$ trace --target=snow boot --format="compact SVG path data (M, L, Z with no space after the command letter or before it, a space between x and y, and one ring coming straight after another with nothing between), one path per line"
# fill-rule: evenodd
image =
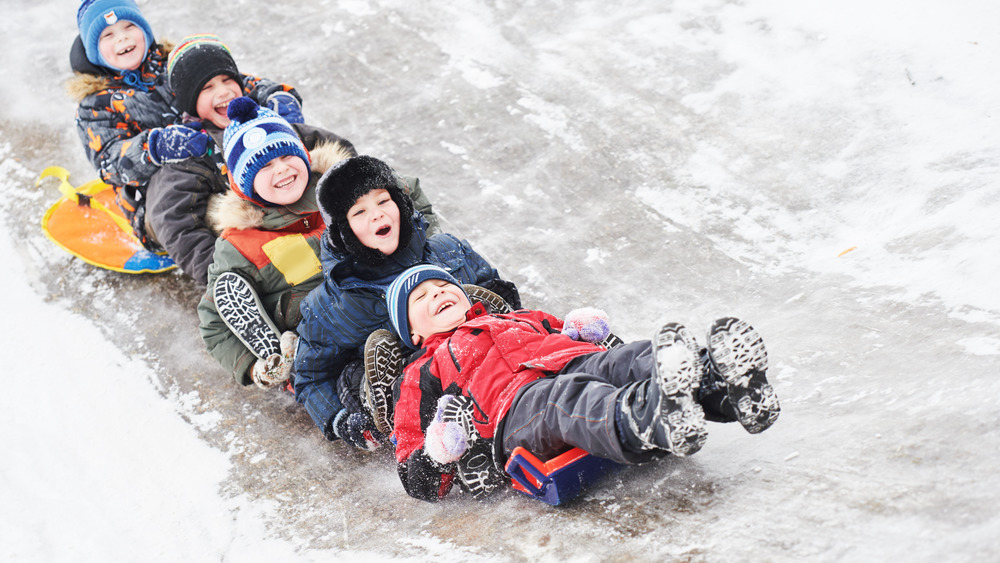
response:
M250 283L243 277L232 272L225 272L216 279L214 286L214 300L219 315L232 332L260 359L265 359L274 354L280 354L280 332L277 327L264 311L260 300Z
M469 443L468 448L456 463L456 474L461 489L477 499L484 499L500 489L508 480L495 462L493 449L494 441L481 438L474 424L474 410L476 406L473 400L469 397L458 395L445 406L441 416L442 422L455 422L461 425Z
M706 367L697 398L704 408L708 419L723 421L738 421L751 434L762 432L775 422L780 412L779 402L773 388L766 379L767 353L762 339L755 329L744 320L729 317L716 320L711 326L708 335L709 344L705 360Z
M364 361L364 379L361 384L360 393L361 402L372 417L376 427L380 432L388 436L393 432L393 383L402 376L403 362L403 352L398 337L387 329L378 329L369 336L365 344Z
M701 448L707 436L703 409L692 397L702 373L697 344L686 328L675 322L659 328L652 341L655 370L650 379L634 383L625 388L618 399L619 427L625 448L636 452L653 449L665 450L676 456L692 455Z

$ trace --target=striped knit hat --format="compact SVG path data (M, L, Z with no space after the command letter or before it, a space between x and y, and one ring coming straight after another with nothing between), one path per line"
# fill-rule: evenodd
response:
M167 64L167 75L169 83L177 98L178 108L192 116L197 116L197 108L198 96L205 84L217 75L226 75L234 79L238 84L242 84L241 76L229 49L215 34L198 34L185 37L171 52Z
M95 65L119 71L125 70L112 67L102 57L99 50L99 37L106 27L113 25L121 20L130 21L141 28L145 37L145 49L147 53L155 40L151 27L133 0L83 0L78 10L77 16L78 28L88 61Z
M413 289L426 280L437 279L444 280L462 288L461 283L447 271L437 266L426 264L411 267L406 270L390 283L386 291L387 306L392 327L404 345L411 349L416 349L412 342L408 314L408 298Z
M304 145L294 129L281 117L267 108L262 108L250 98L242 97L231 101L228 107L228 116L232 121L225 129L223 138L224 154L233 189L244 198L268 207L275 205L260 198L254 191L253 184L257 173L273 159L287 155L298 156L305 162L308 171L311 159Z

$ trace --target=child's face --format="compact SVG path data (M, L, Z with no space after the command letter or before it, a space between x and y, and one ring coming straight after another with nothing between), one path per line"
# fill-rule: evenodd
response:
M229 102L243 95L242 87L238 82L228 75L216 75L205 84L198 96L196 104L196 112L201 119L210 122L219 128L223 129L231 123L227 113Z
M397 250L399 241L400 217L399 209L386 189L375 189L360 197L348 211L347 216L349 225L357 238L366 247L378 250L386 255L390 255Z
M256 194L266 201L278 205L287 205L297 202L302 196L308 184L309 174L306 163L300 157L289 155L286 155L273 159L260 170L255 177L253 186Z
M104 60L112 67L125 70L135 70L140 66L146 55L144 33L139 26L130 21L120 20L114 24L107 27L103 30L99 38L98 47L100 53Z
M465 293L457 286L447 281L438 279L430 279L421 283L410 292L408 299L408 316L413 344L418 347L423 340L432 335L453 330L463 323L471 305Z

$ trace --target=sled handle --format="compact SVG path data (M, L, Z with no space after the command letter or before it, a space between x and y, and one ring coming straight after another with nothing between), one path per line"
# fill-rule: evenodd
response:
M79 204L83 203L80 196L89 196L102 190L106 184L97 178L77 188L68 181L70 174L64 167L52 166L44 169L36 181L36 187L40 185L41 181L46 178L53 177L60 180L59 189L65 198L74 200ZM125 218L109 209L99 201L89 197L85 202L89 207L107 213L120 229L131 235L133 231L131 224Z

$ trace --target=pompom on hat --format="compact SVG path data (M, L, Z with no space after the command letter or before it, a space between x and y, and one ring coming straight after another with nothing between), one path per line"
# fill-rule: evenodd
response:
M231 181L232 188L242 197L268 207L275 206L256 195L253 187L254 181L259 171L273 159L288 155L297 156L304 161L308 170L311 162L309 155L299 136L289 123L269 109L260 107L250 98L242 97L230 101L227 114L231 121L224 131L224 155Z
M177 98L178 108L192 116L197 116L197 107L198 97L203 87L215 76L224 75L229 76L242 86L242 78L229 49L218 36L211 34L198 34L185 37L171 52L167 64L167 74L169 83Z
M413 235L413 204L409 196L405 194L395 173L387 164L371 156L361 155L341 161L325 173L317 183L317 202L324 220L329 227L327 231L328 241L337 253L354 255L359 262L370 265L378 265L387 257L378 250L364 246L354 233L349 224L347 213L359 198L376 189L386 189L398 208L400 216L400 228L398 249L406 248Z
M125 70L110 66L100 54L99 45L100 36L106 27L113 25L121 20L130 21L141 28L145 37L145 49L147 53L154 42L154 35L149 24L142 14L135 2L131 0L83 0L78 10L77 17L78 28L88 61L95 65L119 71Z
M425 264L412 267L406 270L390 283L386 291L387 306L390 319L390 323L404 345L411 349L416 349L412 342L410 326L408 316L408 298L413 289L426 280L437 279L444 280L461 288L461 283L447 271L435 265Z

